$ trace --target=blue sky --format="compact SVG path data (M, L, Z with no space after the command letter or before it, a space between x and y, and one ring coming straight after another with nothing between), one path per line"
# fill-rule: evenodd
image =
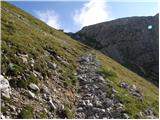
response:
M64 29L64 31L70 32L70 31L74 32L79 30L83 27L89 25L111 20L124 17L137 16L152 16L158 13L158 3L154 0L141 0L141 2L139 2L135 0L87 0L79 0L75 1L71 0L65 0L61 1L61 0L53 1L49 0L51 1L9 1L9 2L26 11L45 22L49 25L55 28L60 29Z

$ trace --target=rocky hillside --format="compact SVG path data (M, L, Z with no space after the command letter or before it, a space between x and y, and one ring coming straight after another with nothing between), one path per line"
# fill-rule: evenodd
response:
M50 27L41 21L22 10L6 2L2 2L1 11L1 27L2 31L1 52L1 74L0 78L1 98L0 118L5 118L78 118L158 118L158 88L144 79L103 54L73 39L62 32Z
M84 27L83 29L74 34L70 33L69 35L70 35L74 38L100 51L109 56L126 67L142 76L151 81L158 86L159 76L159 43L158 27L159 15L157 14L156 16L142 17L133 17L117 19L112 21L97 24L89 26Z

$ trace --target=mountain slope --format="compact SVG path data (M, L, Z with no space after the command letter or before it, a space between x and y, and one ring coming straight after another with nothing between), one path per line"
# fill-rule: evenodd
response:
M158 23L159 15L157 14L156 16L142 17L131 17L118 19L107 22L97 24L89 26L87 26L83 28L75 34L71 34L72 37L100 51L109 56L118 62L130 69L149 80L158 86L159 76L159 59L158 54L159 56L159 52L158 29Z
M158 88L141 77L122 66L110 58L95 50L73 39L62 32L50 27L44 23L22 10L6 2L2 2L1 13L2 16L1 21L2 34L1 49L1 70L2 76L0 77L2 94L1 107L1 118L75 118L84 118L84 116L77 116L77 112L79 109L78 105L82 96L80 90L82 80L91 81L88 75L84 78L80 71L84 72L82 68L85 67L87 71L92 77L96 76L101 77L95 80L102 80L107 85L102 87L97 84L93 85L99 87L100 92L109 96L104 96L104 98L109 100L112 104L109 109L114 109L116 110L107 111L109 107L102 111L111 114L112 116L106 114L105 117L112 118L135 118L141 118L158 117ZM95 61L91 62L90 54L94 55ZM99 63L98 68L94 66L94 62ZM97 119L105 116L98 114ZM86 105L84 105L82 110L84 109L88 109ZM95 108L99 110L103 109L91 106L89 107ZM120 116L116 117L117 109ZM93 105L88 97L89 104ZM103 94L98 96L103 98ZM127 84L128 88L124 88ZM105 93L103 89L107 89ZM120 107L116 104L122 105ZM87 65L93 65L93 67ZM109 106L109 103L105 104ZM92 118L95 116L89 116Z

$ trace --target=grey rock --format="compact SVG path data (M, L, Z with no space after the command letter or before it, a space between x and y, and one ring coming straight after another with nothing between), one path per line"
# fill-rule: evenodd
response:
M102 102L100 101L96 101L95 104L97 107L102 107Z
M77 112L83 112L83 108L82 107L78 107L80 108L77 108Z
M150 115L151 116L146 116L145 119L158 119L154 116Z
M23 63L27 63L28 61L28 54L23 54L17 53L17 55L21 58Z
M49 68L50 68L54 70L58 67L57 66L56 64L51 62L47 62Z
M131 92L132 95L137 97L141 97L141 94L138 93L134 91Z
M4 78L4 76L0 75L0 84L1 94L3 97L10 98L11 90L11 88L7 79Z
M35 94L33 92L29 91L27 92L29 97L31 98L35 98Z
M104 109L100 109L102 113L105 113L107 111Z
M128 84L124 82L120 82L120 86L125 89L129 89L129 85Z
M49 100L49 104L51 108L55 110L56 109L58 108L54 105L54 104L52 100Z
M106 98L105 102L104 102L107 107L113 106L113 100L108 98Z
M135 92L137 90L137 86L133 84L132 86L131 84L131 90L132 88Z
M98 79L103 82L106 80L101 76L99 76Z
M124 107L124 105L120 103L118 103L114 106L119 107Z
M115 94L119 92L113 88L112 89L113 94Z
M40 91L39 87L35 84L34 83L30 83L29 85L30 89L31 89L35 91Z
M113 108L111 107L109 107L106 109L108 113L112 113L111 112Z
M5 119L5 116L1 113L0 112L0 117L1 119Z
M50 93L48 87L47 87L44 85L43 84L42 88L41 88L43 93L49 94Z
M12 105L9 106L12 111L16 111L16 107Z
M45 107L44 109L45 113L48 113L48 111Z
M34 70L33 73L34 76L40 78L40 79L44 79L40 72Z
M153 110L152 112L151 108L148 108L144 111L146 115L152 115L153 114Z
M129 115L125 113L123 115L124 119L129 119Z
M27 63L28 61L28 59L24 57L21 57L23 63Z
M120 113L125 110L124 109L123 107L117 107L116 110L119 114Z
M29 62L30 62L31 67L34 67L35 62L33 58L31 58Z
M89 107L93 107L93 104L91 103L87 103L88 108Z

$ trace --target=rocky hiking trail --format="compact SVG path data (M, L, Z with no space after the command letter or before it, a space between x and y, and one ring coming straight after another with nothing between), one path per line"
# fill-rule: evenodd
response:
M75 107L76 109L75 114L75 118L84 119L88 118L93 119L99 119L106 118L111 119L120 118L124 119L133 118L127 112L126 108L125 103L121 103L117 95L120 93L113 86L112 81L108 79L101 71L100 73L99 68L101 67L101 63L96 58L96 54L90 53L77 58L77 73L75 74L77 77L79 86L78 89L78 93L76 102ZM64 89L57 89L53 86L50 86L54 89L52 89L45 83L41 85L36 84L32 83L29 84L29 89L23 89L25 88L17 89L13 88L12 85L10 86L11 80L10 82L9 77L5 77L2 75L0 75L0 82L1 96L6 98L6 99L15 102L13 104L2 99L2 105L3 109L6 108L6 112L0 113L0 118L19 118L19 115L24 112L24 107L15 106L17 99L21 105L32 103L36 103L40 106L35 106L37 110L33 112L33 116L29 116L29 118L39 118L37 113L44 109L46 113L45 118L67 118L67 116L63 114L65 110L64 105L61 101L58 96L62 91ZM121 88L127 90L130 95L134 96L143 101L143 95L137 86L133 84L129 84L123 81L117 81ZM139 118L145 118L147 119L156 118L151 107L147 107L144 111L140 111L138 114ZM18 100L18 97L22 97L23 98ZM55 110L51 112L49 109ZM41 105L46 106L41 108ZM56 69L56 67L53 68Z
M101 73L98 71L101 65L99 61L96 59L96 55L94 54L89 53L78 58L77 63L77 76L79 84L77 105L76 106L76 118L91 119L119 119L127 119L131 118L126 111L126 106L122 103L120 101L117 96L118 95L118 91L112 86L112 81L106 78L105 80L105 75ZM143 101L143 96L141 92L137 86L133 84L131 85L123 81L117 81L119 85L122 89L124 89L130 93L131 95L136 97L140 100ZM143 112L141 110L137 115L138 117L148 119L154 119L156 118L151 107L147 107Z
M99 73L98 72L98 68L100 65L99 61L96 60L96 56L93 54L88 54L81 57L77 60L77 75L79 83L79 98L77 106L76 114L76 118L88 118L93 119L112 118L129 118L128 114L123 111L125 111L125 107L121 102L120 104L119 100L115 98L117 91L110 85L110 81L109 80L105 80L103 75Z

